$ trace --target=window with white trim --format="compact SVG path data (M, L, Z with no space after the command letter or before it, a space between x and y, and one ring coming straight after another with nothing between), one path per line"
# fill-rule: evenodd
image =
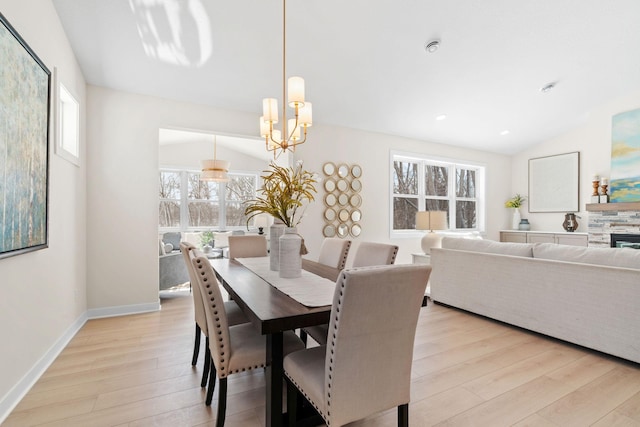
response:
M224 183L200 181L198 171L184 170L161 169L159 175L159 225L161 231L178 229L181 231L211 229L223 230L228 229L241 229L246 228L246 217L244 213L244 202L256 197L258 174L246 173L229 173L229 182Z
M404 154L392 153L391 158L391 234L396 237L406 234L414 234L416 212L421 211L447 211L449 230L472 231L484 231L484 198L485 166L468 162Z

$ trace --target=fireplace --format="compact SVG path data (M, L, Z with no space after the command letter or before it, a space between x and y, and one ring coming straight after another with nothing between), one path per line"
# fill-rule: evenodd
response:
M631 234L611 233L611 248L618 248L627 247L635 249L640 249L640 234Z
M614 241L610 236L614 234L635 235L640 235L640 201L636 202L614 203L595 203L585 205L588 212L588 247L616 247L617 241ZM637 237L631 235L633 242L638 242Z

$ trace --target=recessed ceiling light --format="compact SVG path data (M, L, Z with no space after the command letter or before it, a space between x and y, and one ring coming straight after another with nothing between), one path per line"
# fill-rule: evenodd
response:
M425 43L425 50L429 53L433 53L437 51L439 49L440 45L440 40L436 39L429 41Z
M556 85L555 81L546 85L541 88L540 89L541 92L546 93L552 90Z
M507 135L511 132L508 130L502 130L504 131L500 132L500 135L505 136L503 135Z
M437 121L441 121L446 119L448 117L444 114L440 114L442 115L439 115L435 118Z

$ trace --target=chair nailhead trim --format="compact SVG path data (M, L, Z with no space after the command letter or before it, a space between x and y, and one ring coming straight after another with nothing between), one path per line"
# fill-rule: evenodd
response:
M310 402L316 410L321 416L327 424L329 426L329 422L327 418L330 414L329 410L326 416L323 412L318 406L310 397L301 387L298 383L285 372L285 374L289 379L303 395L306 399L306 400Z

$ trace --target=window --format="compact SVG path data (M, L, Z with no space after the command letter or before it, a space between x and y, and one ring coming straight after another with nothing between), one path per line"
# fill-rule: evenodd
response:
M180 226L181 189L182 185L181 179L182 173L178 171L160 171L160 176L159 195L160 199L159 214L159 220L160 228L174 228Z
M392 204L391 223L392 237L397 237L415 231L415 216L418 211L427 210L446 211L450 230L465 230L482 231L484 227L484 166L457 161L422 157L417 155L410 155L391 153Z
M56 141L56 154L62 157L76 165L79 165L79 104L61 82L58 86L57 125L58 133Z
M244 213L244 202L256 197L258 175L249 173L229 173L230 182L224 183L199 181L200 173L195 171L179 170L161 170L159 180L159 225L161 229L199 230L204 229L229 229L246 227L246 217Z

